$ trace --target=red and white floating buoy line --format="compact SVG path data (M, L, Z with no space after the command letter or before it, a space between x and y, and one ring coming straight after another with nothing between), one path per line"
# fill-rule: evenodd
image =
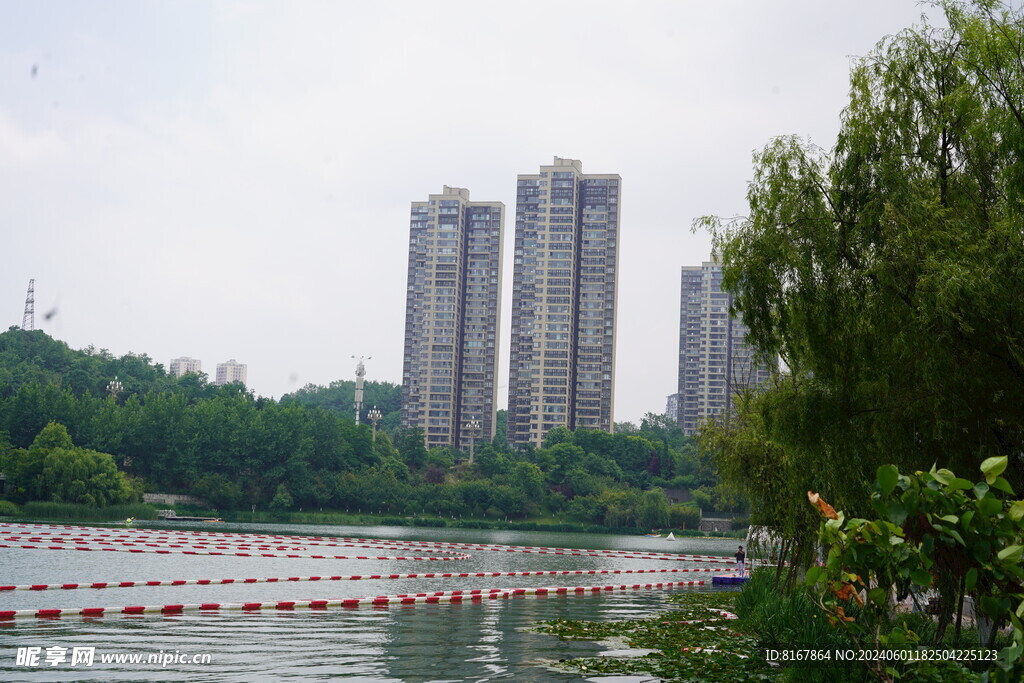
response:
M543 576L604 575L695 572L720 571L712 568L675 568L667 569L565 570L515 571L511 572L423 573L357 575L282 577L169 580L42 584L0 585L0 592L118 588L176 586L305 582L441 578L470 578Z
M93 608L46 609L36 610L0 610L0 620L29 617L40 618L54 618L68 616L97 617L114 615L173 614L192 612L231 610L255 611L260 610L293 610L297 608L324 609L331 607L353 608L364 606L377 606L456 603L535 596L566 596L641 589L661 589L683 586L704 585L704 581L666 582L650 584L562 587L547 587L461 590L347 599L252 602L236 603L209 603Z
M128 528L120 529L24 524L0 524L0 548L97 551L143 553L316 559L448 561L469 559L466 550L671 561L731 563L730 559L715 556L502 545L278 535ZM47 618L66 616L93 617L115 615L167 614L228 610L285 610L348 607L455 603L534 596L559 596L593 594L613 591L705 585L704 580L597 586L477 589L379 596L353 599L181 604L95 608L0 610L0 620L30 617ZM411 573L324 576L124 581L80 583L0 585L0 592L175 586L366 580L641 574L717 571L713 569L676 568L666 569L570 570L547 571ZM309 551L343 547L422 551L432 554L419 556L321 555ZM249 551L306 551L300 552L253 552Z
M191 547L216 542L225 547L267 547L271 544L287 543L289 548L298 540L303 548L322 546L331 547L398 548L427 548L455 550L485 550L503 552L584 556L613 556L625 558L719 562L732 564L734 560L721 556L650 553L636 551L599 550L528 546L512 546L493 544L481 544L336 537L275 535L244 533L166 530L154 530L139 528L112 529L83 527L67 525L55 526L24 524L0 524L0 538L7 537L40 541L68 537L72 540L89 539L99 544L105 540L109 543L154 542L163 547L172 543L188 543ZM76 531L53 532L58 528Z

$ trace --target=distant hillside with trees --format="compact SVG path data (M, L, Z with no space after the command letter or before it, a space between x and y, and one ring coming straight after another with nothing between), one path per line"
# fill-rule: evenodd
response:
M661 416L650 415L626 433L554 429L541 448L512 449L500 437L478 447L474 464L459 450L444 448L425 449L422 431L399 429L400 388L384 382L366 382L365 406L377 405L386 415L374 443L369 424L356 425L352 417L353 382L339 381L324 387L308 386L277 401L256 396L239 384L215 387L201 374L174 379L144 354L115 357L105 350L75 350L41 332L13 328L0 335L0 470L8 475L6 496L18 502L36 499L63 501L68 497L39 477L40 441L60 441L59 448L106 468L108 458L136 489L199 495L221 510L248 508L316 509L517 518L547 516L613 527L666 527L673 521L694 523L694 509L673 511L659 489L690 489L703 506L732 504L716 495L714 471L698 457L693 441ZM125 386L115 397L105 390L115 374ZM128 489L120 488L108 499L121 500Z

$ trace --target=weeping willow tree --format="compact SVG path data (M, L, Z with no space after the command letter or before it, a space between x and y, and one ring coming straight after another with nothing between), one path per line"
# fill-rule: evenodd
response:
M834 146L826 151L793 136L775 139L756 155L754 177L748 190L749 216L739 219L701 218L695 226L710 229L724 268L724 286L735 293L735 306L750 329L749 339L765 353L780 355L791 373L771 388L742 403L739 415L710 429L704 443L718 451L721 474L750 494L757 516L785 521L793 534L805 533L792 498L812 487L852 514L866 512L870 485L880 464L895 464L903 471L927 470L934 464L956 471L975 471L985 457L1007 455L1007 477L1018 492L1024 482L1024 247L1024 21L1019 10L987 1L941 3L948 26L923 24L886 38L852 67L850 96Z
M806 490L826 490L832 472L809 460L807 452L782 447L772 437L764 418L771 412L762 408L765 401L787 395L792 378L781 377L766 391L760 393L746 392L736 397L734 414L704 423L699 436L701 451L714 454L720 485L746 496L751 506L750 522L753 528L766 528L772 531L764 538L755 533L749 538L747 552L754 556L767 557L776 562L775 584L791 590L802 569L815 561L819 516L806 502Z

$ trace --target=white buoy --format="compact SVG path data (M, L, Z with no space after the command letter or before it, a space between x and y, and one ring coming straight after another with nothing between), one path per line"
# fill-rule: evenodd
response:
M673 532L670 532L668 536L667 535L666 540L672 541L676 540Z

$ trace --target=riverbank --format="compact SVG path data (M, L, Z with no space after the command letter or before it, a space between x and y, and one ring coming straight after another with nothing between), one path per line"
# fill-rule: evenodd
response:
M172 506L180 516L215 517L227 523L251 523L354 526L387 526L433 528L448 528L602 534L643 535L649 531L632 527L611 527L570 522L550 517L520 520L508 520L485 518L456 518L425 516L396 516L377 514L364 514L339 511L273 511L251 510L221 511L182 505ZM100 522L113 523L130 518L139 521L153 521L158 519L158 507L148 504L125 505L97 508L82 505L42 502L29 502L19 508L15 506L0 511L0 520L9 519L72 522ZM676 529L663 531L666 535L670 530L678 538L745 538L746 530L726 532L708 532Z

